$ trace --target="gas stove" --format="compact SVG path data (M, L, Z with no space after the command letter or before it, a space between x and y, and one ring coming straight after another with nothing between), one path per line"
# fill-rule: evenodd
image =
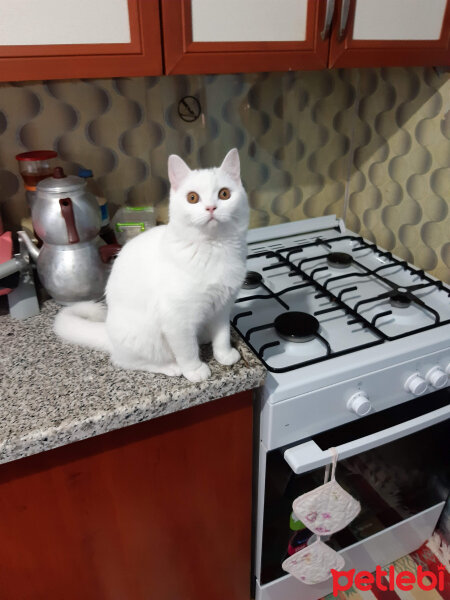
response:
M331 371L334 382L336 368L343 374L355 368L355 361L361 363L372 360L377 363L393 353L401 353L405 357L416 349L420 354L435 336L448 340L450 317L450 290L441 282L358 236L345 230L341 221L331 216L277 226L250 230L248 240L247 277L232 312L232 325L269 370L268 386L273 392L272 401L289 397L292 379L296 382L296 393L318 388L318 377L324 385ZM427 335L418 338L417 334L422 332ZM303 369L315 365L315 369ZM302 376L299 383L299 368Z
M448 375L450 371L450 289L438 280L346 229L335 215L252 230L248 234L247 276L231 313L231 324L269 371L259 397L258 426L260 434L255 572L257 598L283 600L317 598L327 593L325 588L311 590L289 576L280 579L266 575L280 569L273 561L274 550L266 538L266 554L263 547L264 529L264 511L267 481L288 466L297 475L326 464L330 456L314 440L331 432L330 440L346 439L344 432L355 424L375 433L375 441L354 440L340 448L341 458L358 453L358 441L366 448L377 447L396 437L387 424L396 422L405 432L425 428L448 418ZM273 472L269 468L274 454L285 459ZM421 425L407 419L417 414ZM407 553L410 545L404 544L402 552ZM350 563L358 569L358 558ZM431 409L426 412L425 396Z

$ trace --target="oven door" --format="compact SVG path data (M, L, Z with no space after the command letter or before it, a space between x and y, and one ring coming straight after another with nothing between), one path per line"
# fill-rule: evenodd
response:
M267 452L266 459L261 555L256 585L256 599L261 600L312 600L321 598L331 591L332 580L313 586L303 584L280 569L283 559L313 541L312 533L292 515L292 503L296 497L323 484L325 464L332 462L329 447L335 447L340 455L335 479L361 503L361 512L348 526L324 541L345 557L345 570L351 569L372 571L417 549L432 534L446 501L450 487L448 452L450 405L450 387L425 396L328 431L298 444Z

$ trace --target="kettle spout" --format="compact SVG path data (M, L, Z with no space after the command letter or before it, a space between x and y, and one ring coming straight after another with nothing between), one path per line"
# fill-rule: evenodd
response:
M18 231L17 235L20 241L22 241L25 245L33 261L36 262L38 258L40 251L37 247L31 240L27 233L24 231Z

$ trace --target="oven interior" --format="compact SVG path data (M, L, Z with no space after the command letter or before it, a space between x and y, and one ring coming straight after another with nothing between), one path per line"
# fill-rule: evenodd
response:
M361 512L347 527L324 541L337 551L356 543L446 500L450 487L450 474L448 464L448 441L450 437L450 422L446 421L338 462L336 477L339 484L361 502ZM292 502L298 496L323 484L325 467L297 475L293 473L283 456L288 446L267 452L260 583L264 584L286 575L281 566L283 560L306 545L313 533L292 517ZM320 434L312 438L323 450L355 440L427 413L449 404L450 389L446 388L382 411Z

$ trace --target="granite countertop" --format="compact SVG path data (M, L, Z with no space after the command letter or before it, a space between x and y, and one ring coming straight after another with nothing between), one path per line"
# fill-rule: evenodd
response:
M147 420L260 386L264 381L265 369L243 342L236 336L232 339L240 351L243 359L231 367L220 366L212 357L211 349L207 346L201 349L213 373L207 381L193 384L182 377L173 378L136 371L127 371L113 367L107 354L67 344L58 339L52 331L52 323L58 308L51 300L43 304L40 315L21 321L11 319L9 315L0 315L0 463L4 463Z

